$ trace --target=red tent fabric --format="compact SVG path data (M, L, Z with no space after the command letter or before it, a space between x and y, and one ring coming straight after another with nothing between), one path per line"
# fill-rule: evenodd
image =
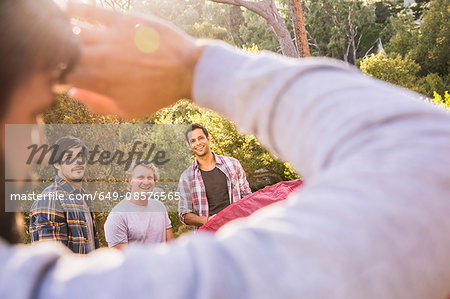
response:
M257 210L273 203L286 199L290 193L302 185L303 181L304 180L298 179L297 180L280 182L271 186L266 187L245 197L239 201L227 207L206 223L200 227L198 231L215 232L221 227L228 222L235 219L248 216Z

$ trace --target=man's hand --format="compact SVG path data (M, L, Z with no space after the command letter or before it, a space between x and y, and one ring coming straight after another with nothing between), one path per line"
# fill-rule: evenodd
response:
M212 215L207 217L207 221L206 222L210 221L212 218L216 216L216 214Z
M128 247L128 243L120 243L116 245L111 247L112 248L119 250L123 250L127 248Z
M189 225L194 225L199 227L205 224L206 223L216 215L217 214L215 214L211 216L199 216L193 213L186 213L184 217L184 222Z
M70 3L68 7L69 13L78 18L91 24L80 24L73 32L79 31L82 47L81 59L78 65L68 78L68 82L78 88L71 89L70 96L84 102L98 113L114 113L124 117L142 117L174 103L181 98L190 98L194 69L198 59L205 46L198 41L182 32L168 23L156 18L132 16L79 3ZM88 92L79 89L85 89L92 92Z

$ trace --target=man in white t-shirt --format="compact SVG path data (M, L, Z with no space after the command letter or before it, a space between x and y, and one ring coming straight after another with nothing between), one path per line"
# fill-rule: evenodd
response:
M159 177L157 168L150 162L143 160L133 162L128 172L128 179L130 186L130 191L125 198L112 210L107 219L104 226L106 240L109 246L114 248L121 249L125 248L130 243L140 243L144 244L153 243L161 243L169 241L173 239L171 224L168 214L164 205L159 201L152 198L151 196L155 186L155 182Z

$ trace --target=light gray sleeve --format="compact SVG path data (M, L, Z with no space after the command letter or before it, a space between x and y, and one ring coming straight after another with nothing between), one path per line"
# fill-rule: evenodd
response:
M304 187L287 201L263 210L241 223L227 226L218 234L246 277L246 286L255 297L292 296L307 298L442 298L450 294L450 222L448 218L450 206L450 116L425 103L419 95L371 78L341 62L324 59L291 59L262 55L258 57L239 54L225 45L207 48L198 64L194 84L194 99L199 104L215 110L236 122L240 130L257 135L263 144L285 160L289 161L306 180ZM283 286L263 285L260 281L283 281Z
M124 243L128 243L128 231L125 219L123 213L117 212L111 212L108 216L106 221L104 225L105 238L107 243L109 247L112 247Z

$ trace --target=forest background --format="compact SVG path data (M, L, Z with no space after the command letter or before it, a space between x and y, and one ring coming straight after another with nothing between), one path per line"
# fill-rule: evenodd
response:
M368 75L422 93L424 101L429 101L443 109L450 109L449 78L450 46L450 0L418 0L414 1L378 0L290 0L261 0L257 2L238 0L91 0L98 5L127 12L156 15L175 24L194 37L222 40L238 48L253 52L264 50L292 56L324 56L339 59L355 65ZM240 134L233 123L212 111L197 106L185 98L174 105L142 119L126 121L114 116L104 116L90 113L85 106L63 94L57 96L57 105L44 114L44 123L49 124L176 124L202 123L209 131L212 139L212 149L216 153L237 158L245 169L252 192L281 181L290 180L300 177L289 164L270 154L260 144L254 136ZM292 18L293 6L301 9L304 24L302 28L308 53L300 49L300 38L293 27L299 26ZM175 237L192 229L180 223L176 212L169 212ZM97 212L95 216L99 229L101 245L106 246L103 228L108 212ZM292 43L294 51L289 53L283 45ZM28 214L24 212L26 220L25 225L28 233ZM254 3L261 5L262 11L253 7ZM28 243L30 239L27 232L24 242Z

